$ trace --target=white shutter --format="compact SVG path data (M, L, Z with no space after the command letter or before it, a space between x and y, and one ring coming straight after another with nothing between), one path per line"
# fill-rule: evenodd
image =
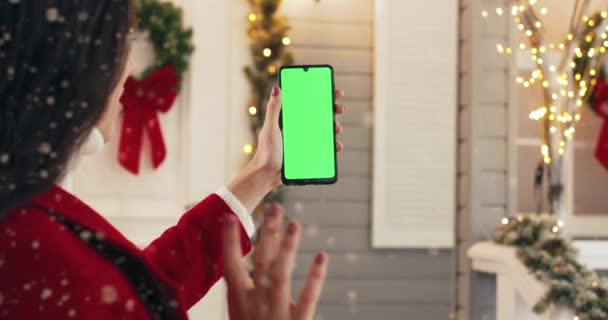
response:
M376 247L452 247L454 234L456 137L458 8L456 1L429 1L377 0L376 5L375 108L374 133L373 196L373 217L372 244Z

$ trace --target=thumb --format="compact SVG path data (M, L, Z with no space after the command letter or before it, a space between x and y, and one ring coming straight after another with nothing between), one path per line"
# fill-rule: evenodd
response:
M281 89L277 86L273 86L270 95L267 105L266 116L266 122L273 122L278 123L281 109L282 101Z

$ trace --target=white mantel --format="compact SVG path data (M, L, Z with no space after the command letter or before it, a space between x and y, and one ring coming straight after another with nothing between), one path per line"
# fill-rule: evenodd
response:
M529 273L527 269L520 261L516 254L516 249L489 242L479 242L469 248L468 255L472 262L472 269L478 272L496 274L496 320L510 320L514 319L523 320L572 320L574 315L570 310L550 310L541 316L533 314L532 308L544 295L549 288ZM608 243L601 241L575 241L575 246L580 250L582 262L592 269L608 269Z

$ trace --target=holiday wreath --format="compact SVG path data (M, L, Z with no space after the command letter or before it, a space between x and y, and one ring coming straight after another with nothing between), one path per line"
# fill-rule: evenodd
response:
M155 51L155 61L140 76L130 76L124 84L124 91L120 101L124 108L124 114L119 145L119 163L126 169L134 174L139 174L139 165L144 133L147 132L150 143L152 164L155 169L164 161L167 152L157 112L167 112L172 106L179 92L181 79L188 68L189 57L194 49L192 42L192 29L183 27L182 9L169 2L165 2L157 0L140 0L136 15L138 31L147 33Z

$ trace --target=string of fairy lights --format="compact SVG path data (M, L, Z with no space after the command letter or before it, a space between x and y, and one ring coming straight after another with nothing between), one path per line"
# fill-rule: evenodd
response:
M540 148L541 160L537 168L539 179L535 180L535 185L542 194L543 177L546 177L549 203L549 212L563 215L565 210L562 194L564 182L564 159L566 155L568 143L574 138L576 124L581 121L582 108L589 100L608 51L608 12L602 11L591 16L585 15L591 2L587 0L576 0L565 39L557 43L546 41L547 31L543 18L549 14L549 10L538 0L509 0L506 7L499 6L494 9L496 16L511 16L516 27L521 33L520 40L509 43L498 43L495 50L506 56L516 55L516 61L529 58L533 64L530 71L519 70L513 81L524 89L539 88L542 93L542 103L533 107L529 114L529 118L539 123ZM481 14L484 19L490 18L490 12L484 9ZM537 204L541 211L542 200Z
M517 50L528 54L535 66L529 75L518 75L514 82L526 89L538 84L543 90L544 104L536 107L529 114L530 119L542 122L541 128L545 134L540 134L544 141L540 150L545 164L550 164L552 160L564 155L567 142L572 139L575 132L575 123L581 120L580 110L587 100L594 85L605 55L608 50L608 28L605 21L608 13L604 11L592 18L583 14L586 1L578 1L568 34L562 43L546 43L544 38L546 31L540 17L547 15L549 11L546 7L542 7L537 11L535 7L540 0L515 0L509 10L518 29L524 34L526 40L513 48L502 43L496 44L497 52L511 56ZM554 63L549 55L556 52L562 52L562 58L559 64ZM507 9L499 7L494 10L498 16L507 15ZM485 9L481 14L485 19L490 15Z
M530 120L539 122L541 143L540 150L543 166L550 180L549 199L558 204L561 200L563 166L567 145L574 138L576 124L581 121L582 108L588 102L605 61L608 46L608 12L602 10L590 16L586 15L590 1L586 0L576 0L565 39L557 44L546 41L547 30L542 18L550 12L539 0L509 0L510 7L495 7L495 15L500 16L511 16L518 30L522 33L521 40L511 44L497 43L496 50L500 53L508 56L519 54L516 59L529 56L533 66L531 70L525 72L519 71L513 81L524 89L539 88L542 92L542 104L534 106L529 115ZM522 224L525 218L522 214L515 217L506 217L501 220L502 225L508 225L515 221ZM550 231L556 234L563 231L564 223L563 219L556 219L554 225L550 226ZM589 316L589 312L577 310L572 320L597 319ZM561 296L549 296L543 299L556 304ZM563 214L564 207L556 209L552 203L551 212ZM491 15L486 9L480 13L485 20ZM595 281L592 287L597 288Z
M246 143L242 146L242 152L250 159L257 148L257 138L264 124L267 103L271 88L277 84L280 67L287 65L291 65L294 61L291 49L292 39L289 35L291 28L287 17L277 14L283 0L247 0L251 11L246 15L247 29L247 34L249 41L249 51L251 55L251 63L244 67L244 73L250 85L250 98L243 111L247 112L251 132L252 142ZM282 201L283 191L279 188L274 190L264 198L263 204ZM256 211L261 213L261 209Z
M280 66L291 64L293 60L292 54L286 49L292 44L292 40L288 34L290 27L285 17L277 17L276 13L280 5L280 0L262 2L249 0L252 11L247 15L248 27L248 34L250 41L250 47L253 63L245 68L245 74L251 85L252 93L247 109L251 122L251 128L253 136L257 136L262 126L266 111L259 106L265 105L269 90L277 82ZM252 154L256 148L255 143L246 143L241 149L247 156Z

